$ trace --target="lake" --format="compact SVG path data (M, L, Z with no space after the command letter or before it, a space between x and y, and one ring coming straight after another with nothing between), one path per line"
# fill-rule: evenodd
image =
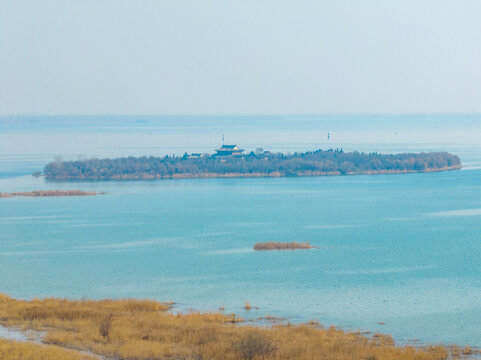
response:
M0 291L19 298L54 296L74 298L134 297L176 301L178 310L215 310L220 307L249 319L270 315L286 318L292 322L315 320L350 330L377 331L391 334L400 342L442 342L481 346L481 115L401 116L334 115L221 117L191 116L104 116L80 117L0 117L0 192L46 189L73 189L105 191L107 195L84 197L0 199ZM295 152L322 148L386 152L447 150L460 156L465 168L459 171L419 174L290 178L54 182L30 176L59 154L65 159L143 155L182 154L186 152L211 152L222 143L222 134L226 143L234 143L250 151L260 147L273 151ZM251 247L258 241L309 241L319 249L290 251L254 252ZM246 301L259 309L243 310Z

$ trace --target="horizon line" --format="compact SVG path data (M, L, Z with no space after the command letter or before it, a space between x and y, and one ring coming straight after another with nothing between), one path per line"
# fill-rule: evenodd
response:
M219 114L197 113L83 113L35 114L0 114L0 118L15 117L69 117L80 116L84 117L107 116L125 117L136 116L143 116L147 117L152 116L192 117L245 117L264 116L268 117L279 116L451 116L455 115L470 116L477 116L481 115L481 112L371 112L347 112L343 113L339 112L332 112L318 113L312 112L314 113L249 113L237 114L223 113Z

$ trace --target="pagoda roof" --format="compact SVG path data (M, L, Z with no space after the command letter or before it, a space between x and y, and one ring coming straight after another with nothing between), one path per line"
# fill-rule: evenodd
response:
M243 152L244 150L239 148L237 145L224 145L220 148L215 150L215 151L220 152Z

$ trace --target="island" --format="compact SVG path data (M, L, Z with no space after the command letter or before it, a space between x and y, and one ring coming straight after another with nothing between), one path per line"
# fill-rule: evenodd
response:
M59 160L49 163L44 169L43 174L49 179L114 179L118 180L149 179L212 178L313 176L368 174L392 174L442 171L459 169L463 166L458 156L445 152L388 154L355 152L345 152L341 149L318 150L291 154L273 153L262 149L246 154L235 145L224 145L213 154L185 154L181 156L169 156L159 157L149 156L108 159L93 159L74 161L65 161Z
M50 197L73 196L94 196L100 194L105 194L103 193L91 192L79 190L34 190L36 191L24 192L0 193L0 197L13 197L17 196L36 197Z

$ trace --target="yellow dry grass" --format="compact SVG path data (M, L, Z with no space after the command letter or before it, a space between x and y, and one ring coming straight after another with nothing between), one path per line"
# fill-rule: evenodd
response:
M14 326L45 331L44 342L121 359L153 360L158 359L197 360L286 359L310 360L314 359L335 360L439 360L448 358L449 349L442 346L434 346L418 349L411 346L396 346L392 338L386 335L377 335L370 337L333 328L325 329L317 322L300 325L276 325L269 327L243 325L236 316L217 313L200 313L174 314L168 311L171 305L148 300L129 300L74 301L55 299L34 300L28 301L18 300L0 294L0 323L7 326Z
M18 342L0 339L0 359L5 360L93 360L97 358L79 353L78 352L67 350L54 346L48 346L25 342Z

